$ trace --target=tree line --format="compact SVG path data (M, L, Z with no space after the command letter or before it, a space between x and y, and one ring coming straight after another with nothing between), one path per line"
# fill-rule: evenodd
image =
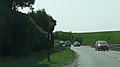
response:
M57 40L65 40L63 41L68 40L72 41L70 42L78 41L82 44L83 43L83 39L81 35L77 33L67 32L60 31L56 31L55 33L54 31L54 39Z

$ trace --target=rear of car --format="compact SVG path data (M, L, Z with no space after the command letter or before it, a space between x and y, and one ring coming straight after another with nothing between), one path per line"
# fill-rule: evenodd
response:
M74 44L74 46L80 46L80 45L79 41L75 41Z
M99 50L97 51L104 50L104 51L107 50L108 51L109 50L109 46L107 42L105 41L97 41L95 44L95 50Z

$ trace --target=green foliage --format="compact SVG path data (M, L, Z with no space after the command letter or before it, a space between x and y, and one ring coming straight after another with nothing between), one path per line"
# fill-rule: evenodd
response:
M45 51L38 52L33 54L28 57L16 58L12 59L10 56L6 58L7 57L2 57L4 58L0 59L0 67L61 67L65 65L67 65L73 62L76 57L76 55L74 51L68 48L69 49L64 49L66 50L52 52L50 56L51 56L51 61L50 63L47 59L47 52Z
M54 45L54 38L53 33L52 33L56 24L56 20L53 19L52 16L48 15L45 10L46 9L41 9L43 10L39 10L35 12L31 12L27 14L32 17L36 24L37 25L43 29L45 31L50 33L51 34L50 47L52 48Z
M31 8L35 1L36 0L0 0L0 5L2 5L8 7L12 9L16 9L15 10L19 7L23 8L24 7L30 7Z
M77 33L82 35L81 36L83 37L83 40L84 44L96 44L94 43L98 40L105 40L109 43L120 43L119 39L120 41L120 37L119 33L120 35L120 31L111 31L109 32L101 32L87 33Z
M31 12L27 14L32 17L37 25L41 27L42 27L43 30L48 31L48 29L51 33L54 29L55 24L56 26L56 20L53 19L52 16L48 15L45 10L46 9L41 9L43 10L39 10L35 12ZM53 24L51 27L49 25L50 23Z
M27 14L32 17L37 25L41 27L42 27L42 30L43 28L46 32L48 28L48 23L47 16L46 12L43 10L39 11L35 12L37 13L34 12L30 13Z
M95 44L96 41L99 40L105 40L109 43L120 43L120 34L119 36L120 32L120 31L115 31L105 32L101 32L87 33L74 33L68 32L56 31L58 32L54 32L55 39L58 40L67 40L68 39L72 41L72 42L76 40L77 40L82 44L92 45Z
M51 55L51 62L49 62L48 63L47 58L44 60L39 62L39 64L47 64L51 67L62 67L63 66L64 67L64 65L68 65L72 63L76 57L76 55L74 51L69 48L65 48L64 50L60 51L53 52Z
M73 42L76 40L80 42L82 45L83 38L78 34L70 32L68 32L56 31L55 33L54 31L54 36L56 40L69 40Z
M20 13L13 11L10 9L6 7L0 6L0 32L1 36L0 34L0 54L4 55L13 54L16 56L27 55L35 51L40 51L38 50L46 49L47 45L47 41L46 41L47 39L45 31L43 31L40 27L36 25L34 21L27 15L22 13Z

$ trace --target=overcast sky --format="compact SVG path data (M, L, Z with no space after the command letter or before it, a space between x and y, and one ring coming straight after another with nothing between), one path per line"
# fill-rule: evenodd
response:
M36 0L35 5L33 6L35 9L35 11L40 9L44 8L48 14L52 15L55 20L57 20L57 26L56 26L54 31L63 31L67 32L65 31L79 32L83 32L100 31L112 31L119 30L120 32L120 0ZM30 10L26 8L27 9L23 9L22 12L26 13Z

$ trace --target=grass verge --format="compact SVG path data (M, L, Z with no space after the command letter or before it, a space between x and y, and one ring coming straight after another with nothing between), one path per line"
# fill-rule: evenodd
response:
M67 65L73 62L76 56L75 55L74 51L73 51L69 48L65 48L64 50L60 51L56 51L51 54L51 62L48 62L46 58L45 60L39 62L39 64L47 64L51 67L61 67L65 65Z
M67 65L73 62L76 56L75 55L74 50L73 52L70 48L66 48L63 50L59 51L55 51L51 53L50 58L51 56L51 60L49 63L47 60L47 55L46 51L40 52L39 54L39 52L32 55L28 57L14 58L12 58L12 56L5 57L1 57L0 60L0 67L61 67L65 65Z
M120 48L110 48L110 50L116 51L120 51Z

